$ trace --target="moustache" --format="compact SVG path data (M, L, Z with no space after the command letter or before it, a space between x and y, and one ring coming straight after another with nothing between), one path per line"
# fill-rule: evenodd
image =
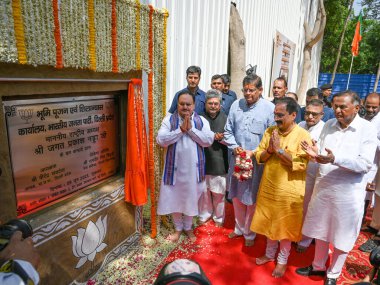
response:
M282 121L280 120L276 120L275 123L278 124L282 124Z

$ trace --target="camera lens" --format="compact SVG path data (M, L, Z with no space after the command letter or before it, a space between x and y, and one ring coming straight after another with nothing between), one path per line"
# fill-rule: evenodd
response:
M7 222L4 226L11 226L13 230L13 232L17 231L21 231L22 232L22 236L24 239L33 235L33 230L31 225L26 221L22 219L15 219Z

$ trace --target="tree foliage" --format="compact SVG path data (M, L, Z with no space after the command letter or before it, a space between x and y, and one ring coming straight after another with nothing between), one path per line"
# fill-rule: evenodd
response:
M347 17L349 0L330 0L325 2L325 6L327 18L327 22L323 42L322 54L320 72L332 73L338 50L340 38L346 17ZM352 73L376 73L380 59L380 21L368 16L370 12L369 6L363 10L362 35L362 41L360 42L359 55L354 58ZM349 71L352 56L351 51L351 45L358 19L352 12L350 20L345 34L340 61L337 71L339 73L348 73ZM380 0L363 0L374 4L379 3Z
M369 19L380 20L380 0L363 0L362 2L361 0L361 5L364 7L367 12L367 16Z

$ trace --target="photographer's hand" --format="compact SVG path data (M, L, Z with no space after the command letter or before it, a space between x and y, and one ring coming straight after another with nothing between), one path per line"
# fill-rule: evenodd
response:
M31 237L24 239L22 237L22 232L16 231L12 236L8 244L0 253L0 265L9 260L23 260L29 262L37 269L40 259L39 255L33 244L33 241Z

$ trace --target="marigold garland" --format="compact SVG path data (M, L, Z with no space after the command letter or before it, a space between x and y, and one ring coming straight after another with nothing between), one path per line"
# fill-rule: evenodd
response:
M25 43L24 30L22 13L21 8L21 0L13 0L12 3L13 18L16 43L18 55L18 62L21 64L26 64L27 62L27 57Z
M94 0L88 0L88 16L89 36L89 57L90 69L92 70L96 70L96 56L95 37L95 31L94 12Z
M135 37L136 43L136 69L139 70L141 69L141 60L140 41L140 5L141 5L139 0L135 0L136 6L136 33Z
M166 86L167 66L167 19L169 15L168 11L164 8L163 16L164 20L163 29L163 55L162 59L163 63L163 67L162 74L163 72L162 79L163 90L162 99L162 111L164 115L166 111Z
M156 239L157 231L156 203L156 198L155 191L156 188L154 176L155 173L154 168L154 130L153 126L154 122L153 117L154 110L153 99L153 16L154 8L149 4L149 67L150 71L148 75L148 109L149 131L149 170L150 190L151 212L151 237Z
M162 97L163 93L163 82L164 82L162 70L163 70L163 59L162 61L164 51L163 46L163 42L164 38L163 33L164 29L163 22L163 14L161 10L155 10L153 17L154 27L154 36L153 34L154 45L153 56L154 54L153 76L154 85L153 88L153 99L155 104L154 113L154 137L156 137L162 121L164 114L162 106L163 106L163 101ZM156 143L154 147L155 171L155 185L160 185L162 177L163 163L163 158L164 150ZM159 190L158 186L156 189L156 195ZM161 226L158 222L157 227Z
M118 65L117 46L117 26L116 7L116 0L112 0L112 24L111 22L112 30L112 72L117 73L118 71Z
M58 0L53 0L53 5L54 25L54 37L56 45L56 68L63 68L62 48L62 45L60 31L60 26L58 10Z
M148 74L149 141L149 161L152 209L152 237L156 236L157 232L156 213L156 201L157 193L160 183L163 164L163 149L155 143L155 139L166 110L167 38L166 34L168 14L166 10L155 9L151 6L141 5L139 0L75 0L54 0L48 3L44 0L38 0L32 5L28 5L28 0L9 0L0 4L0 14L5 15L4 20L0 25L5 27L4 32L0 30L0 61L26 63L37 65L45 64L61 68L65 67L88 68L98 72L125 72L131 70L145 70ZM39 19L33 23L34 17Z

